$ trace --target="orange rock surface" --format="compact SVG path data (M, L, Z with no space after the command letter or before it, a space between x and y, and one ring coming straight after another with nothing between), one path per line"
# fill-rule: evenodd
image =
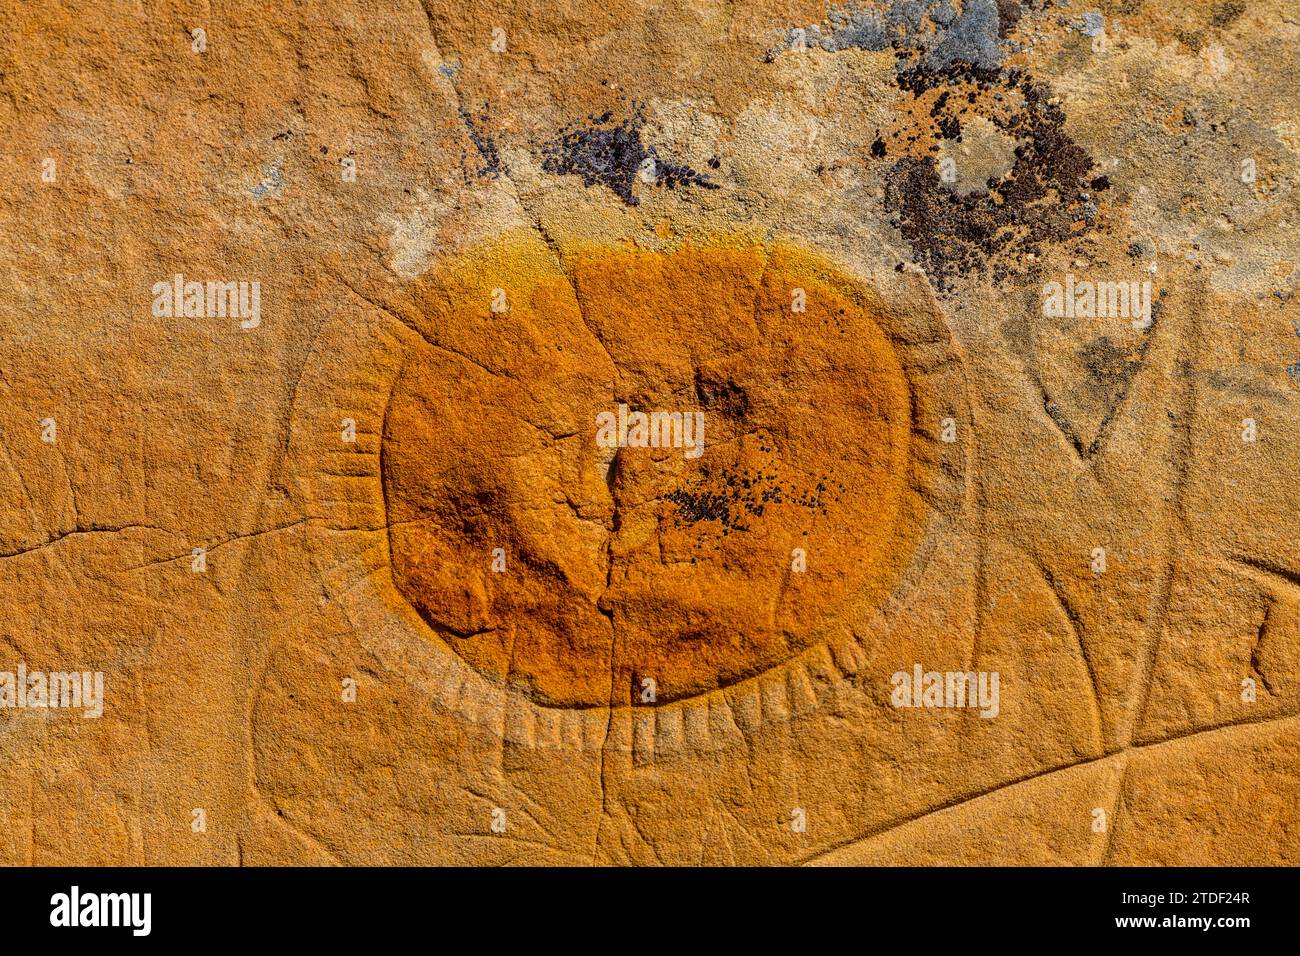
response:
M1300 857L1300 404L1300 148L1294 7L1283 2L929 3L918 21L892 2L370 2L41 4L0 0L0 244L0 594L0 862L7 864L1294 864ZM600 424L621 411L683 415L679 441L609 444ZM103 695L75 703L67 675L101 675Z

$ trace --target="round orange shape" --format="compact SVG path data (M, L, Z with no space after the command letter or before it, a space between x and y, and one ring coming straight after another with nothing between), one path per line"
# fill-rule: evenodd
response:
M912 389L871 296L823 263L782 245L689 246L671 253L589 250L572 256L564 273L541 251L505 244L429 279L416 298L425 340L397 379L385 417L381 464L394 582L404 597L457 654L481 672L553 706L586 707L669 702L726 686L779 665L814 642L841 609L877 606L892 593L922 523L908 472L912 458ZM678 414L683 424L704 422L702 450L672 418L658 418L660 447L609 446L600 424L618 420L621 405L632 412Z

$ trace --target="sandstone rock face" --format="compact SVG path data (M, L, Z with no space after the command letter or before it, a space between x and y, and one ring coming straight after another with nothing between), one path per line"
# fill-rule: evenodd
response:
M8 42L0 65L5 309L0 309L0 577L8 602L0 659L0 860L7 864L1288 864L1300 860L1300 404L1297 18L1284 2L1113 3L604 3L90 4L80 11L0 0Z

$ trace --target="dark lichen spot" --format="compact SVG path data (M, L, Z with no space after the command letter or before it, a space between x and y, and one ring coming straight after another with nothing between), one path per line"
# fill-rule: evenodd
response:
M665 495L664 501L673 507L672 521L675 527L693 526L705 523L716 523L719 527L717 535L700 537L699 546L708 543L716 547L731 533L751 531L753 519L761 519L770 507L795 507L823 515L827 513L827 502L838 502L846 489L840 482L825 477L812 485L791 486L781 479L778 465L772 460L767 465L749 469L724 468L716 474L703 473L689 485ZM764 444L762 452L771 453L772 449Z
M475 116L462 108L459 113L476 152L476 159L473 163L467 150L462 150L462 169L467 183L472 176L481 179L496 179L505 169L495 140L487 131L489 116L486 107Z
M655 147L646 145L641 135L646 121L642 104L633 103L627 115L617 119L611 110L568 125L542 149L543 169L553 174L580 176L586 186L600 185L609 188L628 205L640 204L633 188L645 172L653 184L673 189L690 186L712 189L719 188L708 177L687 165L662 158Z
M1108 188L1109 179L1089 176L1094 164L1089 154L1066 134L1064 113L1051 99L1049 90L1022 70L990 71L963 65L936 74L915 68L898 75L899 85L918 96L941 85L998 85L1022 105L989 117L1002 134L1018 142L1012 167L1000 177L987 179L984 190L957 196L942 182L934 162L908 157L900 158L886 174L886 206L915 257L941 291L950 291L958 276L991 271L997 281L1023 270L1026 255L1040 255L1044 244L1069 242L1095 227L1099 210L1088 191ZM959 127L955 117L939 111L938 135L948 136ZM949 107L943 93L935 101Z
M1019 0L996 0L998 15L998 37L1004 39L1009 36L1022 16L1022 5Z

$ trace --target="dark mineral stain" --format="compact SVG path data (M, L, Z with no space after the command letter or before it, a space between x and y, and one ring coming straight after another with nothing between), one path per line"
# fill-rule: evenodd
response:
M654 146L647 146L642 139L645 117L643 104L632 103L627 115L617 119L611 110L568 125L542 151L543 169L552 174L581 176L585 186L601 185L609 188L628 205L640 204L634 190L643 169L649 168L653 174L653 183L672 189L690 186L711 189L719 187L706 176L685 165L661 157Z

